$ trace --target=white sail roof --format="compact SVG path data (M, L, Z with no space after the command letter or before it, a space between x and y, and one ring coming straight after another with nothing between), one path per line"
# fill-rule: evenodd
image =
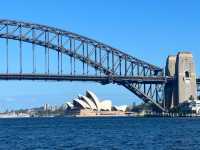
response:
M112 102L109 100L103 100L105 101L101 101L100 104L100 110L106 110L111 111L112 106Z
M126 111L127 107L127 105L123 105L121 106L114 106L115 109L119 111L124 111L122 112Z
M74 102L77 102L73 104L77 105L76 103L85 109L88 109L100 111L102 110L107 111L111 111L112 106L112 102L110 100L106 100L100 101L96 95L92 92L88 90L87 89L86 94L85 96L79 94L78 97L79 98L74 99ZM76 107L75 105L74 107Z
M92 92L88 90L86 92L86 96L93 101L93 102L96 106L97 110L101 109L100 108L100 103L98 97Z
M87 108L91 109L90 108L90 106L85 102L81 100L76 98L76 99L73 100L82 106L82 107L86 109Z
M97 110L97 108L93 101L87 97L85 96L80 97L87 102L90 106L91 109L96 110Z

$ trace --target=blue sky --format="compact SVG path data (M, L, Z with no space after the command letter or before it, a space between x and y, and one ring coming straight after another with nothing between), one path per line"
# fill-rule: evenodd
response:
M77 33L103 42L112 46L120 49L134 56L149 62L158 66L164 67L166 58L170 54L175 54L179 51L183 50L192 51L196 62L196 70L200 74L200 16L199 1L191 0L170 0L166 1L154 0L148 1L142 0L138 1L134 0L78 0L28 0L7 0L1 2L0 11L0 18L7 19L21 20L31 22L50 25ZM56 104L60 104L67 100L71 99L75 96L80 93L84 94L86 89L93 90L101 98L111 99L114 104L131 104L133 101L140 102L132 93L120 86L109 85L103 86L99 84L95 83L67 82L52 82L10 81L0 81L0 86L1 90L0 97L0 110L22 108L39 106L45 103Z

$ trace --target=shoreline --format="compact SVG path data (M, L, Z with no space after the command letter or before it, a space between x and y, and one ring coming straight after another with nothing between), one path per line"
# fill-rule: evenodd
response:
M23 118L21 119L28 118L110 118L108 117L112 118L116 118L120 117L119 118L123 117L142 118L200 118L200 115L189 114L183 115L184 114L176 115L165 115L161 114L151 115L150 114L144 115L129 115L131 114L127 115L126 114L122 115L63 115L61 116L57 115L53 116L55 115L43 116L12 116L6 115L4 116L0 115L0 119L19 119Z

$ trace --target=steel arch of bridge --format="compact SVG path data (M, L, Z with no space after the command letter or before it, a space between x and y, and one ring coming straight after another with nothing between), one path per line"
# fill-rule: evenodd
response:
M43 25L11 20L0 20L0 38L5 39L5 59L6 63L5 72L0 72L0 80L56 80L60 81L65 80L74 81L95 81L103 84L114 83L121 85L128 89L145 102L150 102L163 111L165 110L163 103L164 98L163 96L164 84L172 80L171 78L167 78L163 76L163 70L157 66L153 65L129 55L117 49L92 39L70 32L56 28ZM10 55L9 44L12 39L18 43L19 55L19 72L12 72L9 67L13 60L10 59ZM24 64L23 57L23 51L24 53L23 44L28 42L31 46L32 62L30 66L32 72L25 72L23 69ZM40 53L44 52L44 72L37 72L36 51L37 46L43 47L45 49ZM53 49L57 54L57 65L56 67L57 71L53 73L50 72L51 68L50 64L52 59L50 53ZM66 68L64 65L66 55L68 58L67 64L69 71L68 73L64 72Z

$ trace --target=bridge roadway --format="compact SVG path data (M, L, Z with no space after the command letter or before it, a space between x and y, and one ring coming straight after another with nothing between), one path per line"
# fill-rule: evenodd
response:
M92 81L104 83L108 83L120 81L129 81L133 83L137 83L156 84L165 83L171 81L173 81L173 78L169 77L151 77L145 76L147 77L141 76L124 76L126 77L120 76L105 76L79 75L67 75L49 74L24 74L26 73L20 74L11 73L13 74L8 73L10 74L0 74L0 80L37 80L56 81Z
M91 76L87 75L67 75L49 74L31 74L22 73L24 74L11 73L7 74L3 73L5 74L0 74L0 80L35 80L54 81L87 81L98 82L102 84L117 83L119 83L124 81L128 81L131 83L153 84L163 84L171 82L175 81L173 77L151 77L145 76L147 77L141 76L128 76L124 77L120 76L94 76L96 75ZM200 78L197 78L198 91L200 91Z

